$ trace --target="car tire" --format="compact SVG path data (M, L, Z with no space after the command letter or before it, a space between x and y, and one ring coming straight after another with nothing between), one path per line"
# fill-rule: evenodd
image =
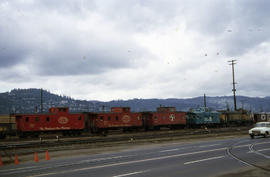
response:
M250 134L251 139L254 139L254 135L252 134Z
M267 137L269 133L267 132L265 132L266 133L263 135L265 139Z

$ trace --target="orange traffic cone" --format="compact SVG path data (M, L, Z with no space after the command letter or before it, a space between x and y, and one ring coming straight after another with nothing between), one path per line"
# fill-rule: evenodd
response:
M3 166L3 163L1 157L1 153L0 155L0 166Z
M17 164L18 166L19 162L17 154L15 154L15 161L14 162L16 166Z
M35 154L34 161L36 162L40 161L38 159L38 155L36 151Z
M47 149L46 152L45 158L46 160L50 160L50 157Z

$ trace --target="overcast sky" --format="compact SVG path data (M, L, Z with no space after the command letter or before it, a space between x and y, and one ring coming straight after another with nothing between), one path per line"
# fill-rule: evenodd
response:
M43 88L54 93L73 97L79 99L106 101L110 100L140 98L185 98L205 95L214 96L232 95L232 72L228 60L236 59L235 71L237 95L252 96L269 96L270 84L270 17L270 0L206 0L202 1L196 0L56 0L0 0L0 92L10 91L14 88Z

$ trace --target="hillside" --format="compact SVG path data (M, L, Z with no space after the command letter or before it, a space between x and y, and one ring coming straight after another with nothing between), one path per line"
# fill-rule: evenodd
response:
M153 111L161 105L164 106L175 106L178 111L185 111L199 106L203 106L203 97L198 97L186 99L179 99L175 98L167 99L142 99L120 100L115 100L107 102L95 101L77 100L66 96L62 96L51 93L49 91L43 90L43 109L45 113L50 107L57 106L64 106L69 107L71 112L86 111L109 111L110 107L117 106L126 106L131 107L132 111ZM41 98L41 89L15 89L9 92L0 93L0 114L15 113L29 113L40 112ZM262 111L270 112L270 97L266 97L262 98L253 97L237 96L237 104L238 108L243 107L244 109L251 110L255 112ZM216 110L233 109L233 97L221 96L223 97L207 97L207 106Z

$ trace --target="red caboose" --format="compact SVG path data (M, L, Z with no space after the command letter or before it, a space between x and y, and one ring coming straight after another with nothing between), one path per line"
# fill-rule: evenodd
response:
M69 113L69 109L66 107L61 107L63 108L58 107L56 108L54 107L49 109L49 113L29 114L18 114L16 115L16 119L17 129L19 136L38 136L40 133L45 132L59 132L59 131L63 133L63 135L67 135L80 134L84 129L84 115L80 113Z
M137 113L131 112L129 107L113 107L112 109L111 107L111 112L93 113L88 113L87 127L90 131L94 133L101 132L106 132L110 129L121 129L125 130L136 129L142 127L142 118L141 113Z
M184 112L177 112L175 107L159 107L158 109L157 107L157 112L147 112L143 113L143 118L145 122L145 128L148 129L160 129L160 127L167 127L172 129L175 128L179 128L177 127L183 128L186 124L186 113Z

